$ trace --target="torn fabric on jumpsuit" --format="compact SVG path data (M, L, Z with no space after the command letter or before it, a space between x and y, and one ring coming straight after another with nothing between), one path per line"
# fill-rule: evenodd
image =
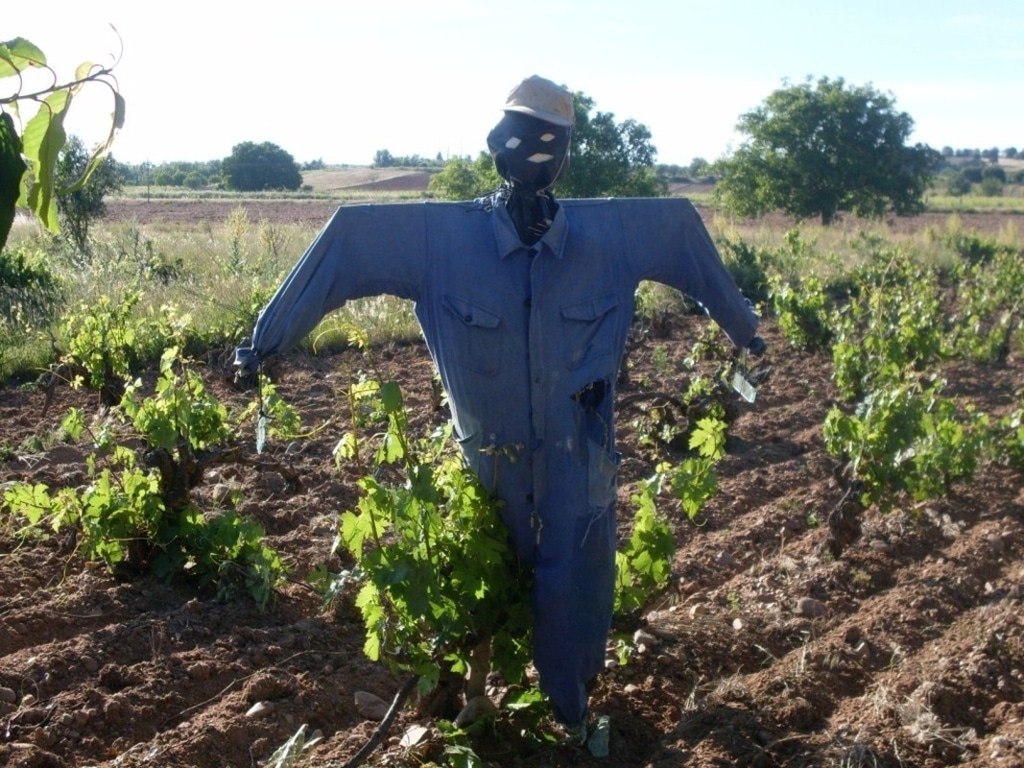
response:
M758 322L724 266L697 212L687 199L562 200L550 230L533 248L522 245L505 209L482 200L465 203L428 203L342 207L334 214L258 318L251 349L238 350L241 365L285 351L311 331L325 314L354 298L386 293L411 300L450 403L456 436L467 461L485 485L504 502L502 513L520 558L534 569L534 659L542 686L560 720L574 725L587 715L587 684L603 667L613 604L615 565L617 453L613 417L615 385L633 315L635 290L644 279L670 284L701 303L737 346L745 347L754 336Z

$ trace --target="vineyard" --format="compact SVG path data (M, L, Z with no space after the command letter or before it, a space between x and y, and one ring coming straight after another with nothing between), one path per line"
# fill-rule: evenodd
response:
M238 211L209 208L182 230L197 203L163 203L177 212L148 220L133 205L105 236L114 259L75 264L73 271L98 274L105 290L69 306L52 341L54 359L42 375L11 378L0 390L0 762L12 766L344 766L369 742L396 693L417 686L366 764L384 766L835 766L1014 766L1024 764L1024 257L1019 215L938 216L869 229L851 221L838 235L777 222L711 226L728 266L763 316L764 358L739 359L716 328L685 299L646 285L637 297L637 314L618 388L620 570L617 614L606 666L591 695L594 714L611 716L611 756L601 760L566 742L531 683L521 579L506 557L491 508L452 456L445 400L421 341L367 327L377 304L332 319L258 381L236 381L230 353L309 236L286 223L327 218L313 203ZM8 339L44 316L52 277L23 246L12 273L24 290L4 296ZM454 680L473 659L473 642L481 630L493 635L502 674L488 676L484 716L466 724ZM203 296L235 297L239 313L206 319ZM186 264L166 242L182 240L205 264ZM732 386L738 375L757 391L745 400Z

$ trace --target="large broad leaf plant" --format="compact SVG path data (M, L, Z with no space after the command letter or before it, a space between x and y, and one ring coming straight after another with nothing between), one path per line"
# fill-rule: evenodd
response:
M59 231L56 201L57 194L68 194L83 187L109 151L117 132L124 124L125 102L118 89L112 66L104 66L87 61L80 64L71 79L63 82L50 67L44 53L31 41L18 37L0 43L0 116L0 249L5 245L17 208L29 209L51 232ZM111 91L113 102L110 129L106 139L95 148L83 174L67 188L57 189L55 185L55 170L59 154L66 142L65 120L76 95L88 84L103 84ZM50 79L39 87L34 86L38 74L49 71ZM23 115L26 109L35 106L35 115ZM7 83L14 83L8 92Z

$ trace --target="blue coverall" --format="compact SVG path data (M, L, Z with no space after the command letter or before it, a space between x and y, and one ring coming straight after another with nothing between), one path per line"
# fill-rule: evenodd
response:
M237 352L242 367L288 349L310 332L324 315L350 299L386 293L410 299L451 404L455 434L466 459L486 486L504 502L503 515L521 560L534 567L534 661L557 716L569 725L581 722L587 712L587 684L603 667L612 611L616 538L616 473L620 456L615 449L613 410L615 385L633 315L634 296L641 279L663 282L698 300L738 347L746 347L754 337L758 321L727 272L697 212L685 198L562 200L548 233L532 248L523 245L504 208L479 201L342 207L334 214L260 315L250 348Z

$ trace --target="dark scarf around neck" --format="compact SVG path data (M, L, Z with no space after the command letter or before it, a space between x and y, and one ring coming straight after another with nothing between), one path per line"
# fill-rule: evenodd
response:
M504 182L495 195L496 204L504 205L523 244L527 246L533 246L547 233L558 210L558 203L549 191L529 192L513 183Z

